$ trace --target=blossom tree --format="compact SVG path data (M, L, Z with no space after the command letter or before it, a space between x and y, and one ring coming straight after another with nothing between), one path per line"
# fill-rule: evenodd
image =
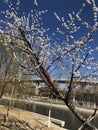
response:
M19 49L21 53L26 54L26 57L28 62L24 62L22 59L20 63L18 54L16 51L12 53L14 53L14 57L19 64L21 66L25 69L32 72L32 74L36 74L40 79L44 81L49 88L50 88L51 92L64 102L67 106L80 121L82 125L79 129L79 130L83 129L87 126L90 130L95 129L93 130L98 129L89 122L95 117L96 111L98 109L95 109L94 113L88 118L87 119L81 115L75 106L74 106L72 98L70 98L73 90L77 86L74 84L74 80L79 80L79 81L83 79L87 80L93 77L95 81L96 79L95 75L97 75L98 67L97 63L93 56L92 56L94 52L98 50L98 46L93 49L89 47L92 41L93 35L97 32L98 28L98 21L97 17L98 13L98 9L94 0L86 0L80 10L76 13L73 12L68 14L69 18L68 22L63 18L65 17L61 17L55 12L54 11L54 15L57 19L61 25L61 28L57 27L57 33L60 33L60 35L64 35L65 40L64 38L63 42L60 42L63 40L57 41L56 42L53 38L56 33L53 33L50 37L48 34L48 29L43 28L42 21L42 15L46 13L47 11L48 10L43 11L31 10L26 17L26 14L24 13L20 16L19 12L19 8L20 0L17 0L16 4L12 2L10 1L12 0L4 0L4 4L6 5L8 9L0 11L1 18L0 23L0 31L1 35L3 35L5 39L5 42L4 42L6 46L14 47L15 49ZM70 82L68 83L67 90L67 94L63 94L59 91L60 89L52 79L53 75L56 78L62 78L69 79ZM81 18L81 15L87 3L90 6L93 11L93 25L89 23ZM80 37L76 37L77 33L81 31L81 27L85 29L86 29L86 33ZM36 0L34 0L34 4L38 7L38 4Z

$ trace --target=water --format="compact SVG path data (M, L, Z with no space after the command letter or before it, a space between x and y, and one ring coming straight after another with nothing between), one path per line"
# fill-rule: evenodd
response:
M77 130L81 125L81 124L77 118L73 115L73 113L66 109L64 110L65 109L56 108L52 107L51 110L51 117L52 117L65 121L65 125L64 127L70 130ZM40 104L30 103L31 102L27 103L22 101L15 100L17 101L13 101L12 104L14 107L22 108L23 109L34 112L44 115L48 116L48 113L50 108L49 106L45 106ZM95 116L97 117L93 120L92 124L94 124L98 129L98 116ZM4 100L0 101L0 103L3 105L6 105L4 104L8 105L8 100ZM85 116L89 117L88 116L90 115L85 114ZM89 129L84 129L87 130Z

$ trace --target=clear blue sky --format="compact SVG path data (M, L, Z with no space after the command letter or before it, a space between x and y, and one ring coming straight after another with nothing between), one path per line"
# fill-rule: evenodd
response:
M79 8L81 8L83 1L86 1L84 0L37 0L39 5L38 7L34 6L33 1L34 0L27 0L29 1L25 0L21 0L22 4L21 2L21 11L24 10L28 12L32 9L35 8L39 10L43 10L47 9L48 11L47 15L46 13L45 16L44 22L48 28L49 26L50 28L55 29L59 24L58 22L54 16L54 14L52 13L57 12L58 14L59 15L65 17L66 20L68 17L68 13L71 13L73 11L78 12ZM85 17L87 17L87 13L85 13ZM91 19L89 18L88 18L89 20ZM88 10L88 7L87 8ZM89 10L88 11L89 13Z
M56 31L56 29L60 24L59 22L55 17L53 13L56 12L57 12L58 15L65 18L67 21L68 17L68 13L71 13L72 11L77 12L78 12L78 11L81 7L83 2L87 3L86 2L85 0L37 0L38 2L39 7L38 5L38 7L34 5L34 0L20 0L21 2L19 13L21 15L23 11L27 13L32 9L34 9L34 8L38 10L46 10L47 8L48 12L49 13L44 14L43 21L45 27L47 28L49 27L51 31L50 31L51 33ZM90 6L87 5L84 11L82 16L85 21L86 18L88 22L92 24L92 22L93 18L91 14L92 14L92 11L90 10ZM92 47L97 46L98 46L98 42L97 44L98 38L98 33L96 33L94 37L95 41L94 40L94 44L92 44ZM84 29L79 33L78 32L77 37L80 37L81 34L85 34L85 29ZM0 8L0 10L6 9L6 6L3 5L2 2L1 3ZM98 6L98 0L95 0L97 3ZM0 1L3 1L4 0L0 0ZM14 0L15 3L16 0Z
M20 0L21 2L20 9L20 13L19 11L20 15L22 11L23 13L23 11L28 13L30 10L36 8L38 10L43 10L47 9L48 11L48 12L45 16L44 23L45 21L47 28L48 26L51 27L53 30L56 26L57 27L58 22L54 16L53 13L56 12L58 13L58 15L65 17L66 20L68 17L68 13L71 13L72 11L77 12L78 12L78 11L81 7L83 2L85 2L85 0L37 0L39 5L37 8L33 3L34 3L34 0ZM89 22L91 19L91 17L89 15L91 11L89 10L89 6L86 6L84 16L82 17L87 18L88 18ZM0 9L6 9L6 6L3 5L2 2L0 4ZM14 0L14 4L15 2L17 0ZM4 0L0 0L1 1L2 1Z

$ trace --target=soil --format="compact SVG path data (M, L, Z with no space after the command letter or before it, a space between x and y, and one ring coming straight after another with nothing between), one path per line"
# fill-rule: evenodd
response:
M35 113L26 111L21 109L13 108L11 107L9 111L9 117L8 119L7 113L8 107L4 106L1 106L0 104L0 130L65 130L65 129L58 126L52 123L51 123L50 127L46 126L48 125L48 117L43 116Z

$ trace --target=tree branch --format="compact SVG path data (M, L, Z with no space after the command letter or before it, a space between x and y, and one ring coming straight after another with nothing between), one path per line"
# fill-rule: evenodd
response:
M96 116L97 108L93 111L95 112L87 118L87 119L81 126L78 130L83 130L86 126L87 128L87 124L91 122L95 117ZM95 130L97 130L96 128Z

